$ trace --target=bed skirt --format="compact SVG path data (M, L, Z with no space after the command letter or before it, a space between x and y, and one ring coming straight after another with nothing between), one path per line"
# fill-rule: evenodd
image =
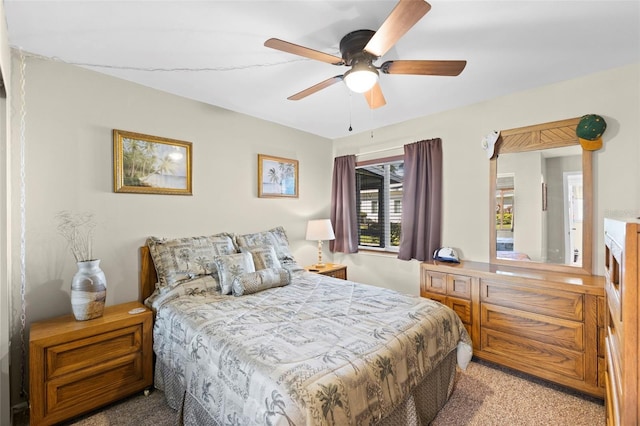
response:
M454 349L425 378L399 406L388 416L376 424L380 426L427 426L435 417L448 400L453 390L456 372L456 350ZM163 364L160 360L156 360L154 386L164 392L167 403L171 408L181 411L181 417L185 426L213 425L216 424L205 410L194 397L187 393L180 379L180 375Z

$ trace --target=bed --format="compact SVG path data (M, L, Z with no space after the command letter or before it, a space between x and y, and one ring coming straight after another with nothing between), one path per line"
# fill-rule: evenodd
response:
M141 250L141 297L155 312L154 333L155 370L154 386L164 392L169 406L181 412L184 425L427 425L447 401L452 391L457 365L465 369L471 357L471 341L462 323L452 310L434 301L385 289L308 272L298 266L288 250L287 233L281 227L253 234L239 235L228 234L182 239L169 250L176 240L152 239ZM212 262L205 261L203 253L210 253ZM193 251L189 262L185 245ZM249 257L254 267L248 266Z

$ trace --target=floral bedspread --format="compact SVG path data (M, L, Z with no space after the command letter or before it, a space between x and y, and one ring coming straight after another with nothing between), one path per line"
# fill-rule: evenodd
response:
M158 361L179 372L187 392L193 395L218 424L264 425L351 425L370 424L384 417L396 408L419 382L450 352L458 347L458 364L465 369L471 355L470 339L460 320L453 311L434 301L389 290L305 272L295 274L290 285L239 297L218 295L214 292L192 290L156 302L157 315L154 327L154 348Z

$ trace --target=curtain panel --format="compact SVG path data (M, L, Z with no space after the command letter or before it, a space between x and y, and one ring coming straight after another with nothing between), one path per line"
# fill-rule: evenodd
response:
M358 236L357 221L356 198L356 155L348 155L335 158L334 163L332 186L330 219L334 229L335 239L330 241L330 252L355 253L358 251Z
M433 252L440 247L441 240L442 202L442 146L440 137L404 145L404 179L402 203L402 219L401 237L398 258L404 260L415 259L421 261L431 259Z

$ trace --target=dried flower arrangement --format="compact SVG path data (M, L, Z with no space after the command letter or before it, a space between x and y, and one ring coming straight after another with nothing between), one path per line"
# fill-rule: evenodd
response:
M69 246L70 250L77 262L82 262L94 260L92 253L93 239L93 233L95 226L94 214L89 212L79 213L72 213L68 211L60 211L56 216L58 223L57 230L66 240Z

